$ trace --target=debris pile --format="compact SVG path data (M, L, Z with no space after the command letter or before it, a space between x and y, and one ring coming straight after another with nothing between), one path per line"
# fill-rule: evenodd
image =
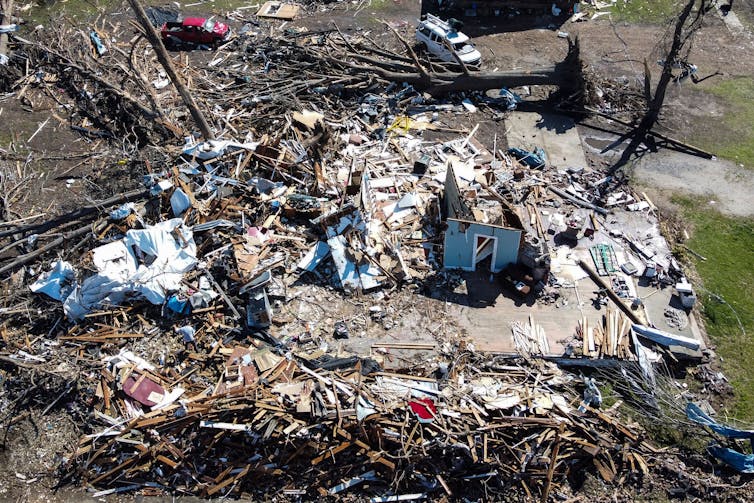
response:
M394 116L397 110L454 93L471 93L488 102L483 93L488 90L529 85L545 84L567 88L581 84L578 46L574 43L566 59L554 65L518 71L472 72L454 62L431 62L423 56L421 60L392 26L346 36L336 27L312 32L304 28L277 30L276 20L248 19L237 10L231 17L240 27L232 38L216 48L204 66L191 66L185 57L172 63L179 77L190 83L191 96L204 111L210 124L238 139L251 132L259 134L278 132L287 126L280 121L287 110L304 108L330 112L329 121L338 122L345 111L361 105L363 116L375 119L374 110L388 106ZM157 63L154 49L138 29L135 34L124 26L99 23L91 30L74 30L61 21L25 37L15 37L15 47L8 64L20 77L4 84L4 91L17 90L19 99L27 99L35 91L71 111L71 126L90 139L105 138L142 145L185 137L193 132L185 127L190 115L180 106L180 96L174 91L163 67ZM401 87L384 99L370 102L385 89ZM510 95L503 94L488 101L510 105ZM159 26L167 14L153 9L150 13Z
M467 352L456 353L454 360L425 375L373 372L369 361L328 361L326 371L304 358L277 356L262 344L227 347L203 358L205 370L188 367L182 372L164 371L127 352L108 358L100 374L94 417L102 426L83 438L70 465L84 484L116 491L148 487L204 496L229 495L254 497L272 493L317 497L352 492L384 502L387 498L416 499L462 495L472 498L515 493L546 501L550 491L567 494L569 484L580 485L586 472L597 474L607 482L628 483L642 479L654 448L642 440L641 432L581 402L574 392L575 380L551 364L538 364L535 373L525 367ZM94 496L114 492L106 489Z
M81 138L114 152L139 173L138 188L42 221L42 215L5 222L0 230L0 274L5 274L1 362L22 369L46 368L77 383L65 389L66 405L87 418L79 444L63 465L64 477L90 488L98 496L129 491L235 497L302 496L309 498L351 493L380 502L451 496L495 500L513 492L523 498L565 498L591 474L614 486L643 483L656 452L637 425L624 423L614 410L600 410L601 396L594 379L579 379L536 357L637 368L638 389L652 388L660 348L677 347L699 352L700 341L679 334L686 311L667 311L677 333L656 329L636 289L635 275L660 290L673 284L690 304L693 294L658 231L653 202L597 168L555 165L542 145L511 145L496 133L483 136L475 114L504 118L521 100L514 90L521 85L564 85L581 72L576 44L564 62L531 71L473 73L452 63L427 64L394 29L346 36L339 30L273 29L273 22L236 16L243 27L195 67L182 52L175 63L216 135L196 134L168 78L141 37L126 41L119 25L109 37L99 29L76 34L85 44L67 43L72 35L57 27L42 40L15 39L9 65L35 67L11 84L19 101L30 95L55 100ZM459 271L489 273L489 283L500 282L516 299L557 309L566 306L566 292L575 291L580 315L557 335L546 334L541 317L500 323L499 337L512 342L506 358L480 352L445 304L463 279ZM296 15L283 4L267 2L258 16L277 18ZM592 312L580 298L578 281L590 278L595 287Z

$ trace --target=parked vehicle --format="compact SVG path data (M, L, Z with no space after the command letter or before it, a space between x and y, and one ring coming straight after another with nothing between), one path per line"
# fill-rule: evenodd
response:
M211 19L191 17L175 22L167 22L162 25L161 32L162 39L167 43L180 45L181 44L196 44L213 45L225 40L230 36L230 30L228 25Z
M450 62L456 62L454 52L464 64L471 66L478 66L481 61L481 54L470 41L469 37L458 30L461 24L458 20L452 19L445 21L431 14L427 14L426 18L420 21L416 29L415 37L419 45L428 52L443 61Z

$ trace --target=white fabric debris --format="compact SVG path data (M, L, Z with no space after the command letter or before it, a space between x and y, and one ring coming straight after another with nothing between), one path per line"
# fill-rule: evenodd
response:
M32 291L44 293L64 303L64 311L70 319L79 320L94 309L107 305L119 305L129 299L144 298L154 304L162 304L166 299L168 292L179 291L184 273L192 269L196 263L196 248L191 230L184 226L181 219L173 219L139 230L129 230L123 239L96 248L93 252L93 263L97 270L96 274L85 279L80 285L76 284L74 271L70 264L59 262L54 265L51 273L41 276L31 287Z
M31 291L37 293L43 293L56 300L61 301L67 297L76 286L76 280L75 271L69 262L62 261L56 261L49 272L41 274L37 280L30 286Z
M248 150L252 151L256 150L258 143L241 143L225 140L211 140L197 144L193 143L187 145L183 150L183 154L190 157L195 157L201 160L206 160L221 156L226 153L226 150Z

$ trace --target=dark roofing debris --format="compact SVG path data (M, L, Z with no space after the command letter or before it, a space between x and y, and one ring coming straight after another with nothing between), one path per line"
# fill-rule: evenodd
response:
M560 85L581 72L575 45L566 61L542 69L472 74L451 64L433 64L429 73L391 32L345 34L338 30L273 29L275 23L234 13L232 39L203 54L204 64L189 65L175 54L174 69L202 110L212 134L200 135L148 42L123 26L76 34L54 25L38 36L15 39L10 61L17 100L34 93L58 101L73 131L106 161L142 177L66 214L4 220L0 229L0 269L6 288L0 357L3 368L34 370L67 381L67 390L48 405L45 413L65 397L85 420L78 445L61 465L62 480L85 486L96 497L120 492L234 497L354 495L377 502L442 498L498 499L512 492L526 499L565 499L591 475L613 486L638 485L658 466L658 452L639 425L621 418L616 406L604 408L596 381L561 368L613 368L640 398L656 408L657 369L681 356L699 358L704 345L684 332L695 296L659 231L654 203L620 179L593 167L554 165L542 145L508 145L505 137L481 138L474 114L482 111L500 119L517 108L525 85ZM554 310L565 306L563 292L588 283L595 306L550 335L533 309L525 320L500 319L498 339L511 345L505 355L477 350L472 336L442 307L470 271L485 270L518 300ZM635 277L669 297L674 284L683 307L664 311L673 331L657 329L636 289ZM289 18L300 8L267 1L263 15ZM14 420L17 401L0 393L0 408L12 411L0 421ZM156 10L149 13L156 24L176 13ZM577 99L589 103L592 82ZM613 94L599 92L602 109ZM698 415L702 423L716 429L713 419ZM477 90L500 89L492 98Z

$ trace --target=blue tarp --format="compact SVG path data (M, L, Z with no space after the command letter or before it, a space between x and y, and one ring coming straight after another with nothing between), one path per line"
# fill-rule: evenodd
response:
M167 307L173 311L179 314L189 314L191 311L191 306L188 300L180 298L178 295L173 295L167 299Z
M754 431L748 430L742 430L719 424L696 405L693 403L689 402L686 408L687 417L694 422L707 426L717 433L728 438L754 440Z
M686 411L687 417L691 420L699 424L706 426L715 432L727 438L736 439L748 439L752 444L752 448L754 451L754 431L737 429L729 426L719 424L696 405L691 402L687 404ZM730 448L720 446L715 444L707 448L710 454L724 462L738 471L744 473L754 473L754 454L744 454Z
M532 152L531 152L518 148L513 147L508 149L508 153L517 159L526 166L536 169L544 167L547 159L544 150L538 147Z
M710 454L719 459L733 468L737 471L743 473L754 473L754 455L741 453L732 449L723 447L716 445L708 447Z

